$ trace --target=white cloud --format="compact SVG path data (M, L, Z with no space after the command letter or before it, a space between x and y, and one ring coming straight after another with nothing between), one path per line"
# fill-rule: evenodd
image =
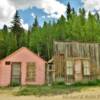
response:
M52 14L50 14L46 17L50 18L54 18L57 19L61 17L61 15L65 16L65 14L60 14L62 15L54 13Z
M0 28L2 28L4 24L10 25L10 21L11 21L14 14L16 10L15 11L15 7L10 4L8 0L2 0L2 3L0 3Z
M57 19L62 15L54 14L56 13L52 14L51 14L46 17L51 18L56 18L54 19L58 18Z
M33 13L31 13L31 16L34 18L37 16Z
M10 24L10 23L13 17L16 10L23 9L23 10L29 8L35 7L41 9L46 13L52 17L57 18L59 18L63 13L63 16L66 10L66 6L65 5L60 3L59 1L55 0L2 0L2 3L0 3L0 26L1 28L3 24L11 25ZM34 17L34 14L31 15Z
M43 19L47 18L45 17L47 16L42 16Z
M28 30L28 26L29 27L27 23L25 23L23 19L20 20L21 22L22 27L26 30Z
M42 5L43 8L46 13L50 15L50 16L54 18L59 18L62 14L63 16L66 10L66 6L63 4L62 4L56 0L45 0L45 1Z
M83 4L84 2L84 7L88 13L88 11L91 11L93 12L95 10L100 11L100 0L82 0Z
M9 0L11 3L12 1L12 3L16 8L17 9L26 9L27 8L36 7L40 9L43 9L44 12L48 14L51 14L52 18L53 16L57 18L58 18L58 16L60 16L65 13L66 9L66 6L58 1L56 0L27 0L29 1L25 0ZM57 17L53 15L56 13L57 13L57 16Z

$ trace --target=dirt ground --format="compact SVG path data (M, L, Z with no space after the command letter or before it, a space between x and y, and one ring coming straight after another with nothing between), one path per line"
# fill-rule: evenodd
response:
M59 95L55 96L43 96L39 97L35 96L14 96L7 92L3 93L1 91L0 96L0 100L100 100L100 87L95 87L93 88L85 88L83 89L79 92L74 92L70 94Z

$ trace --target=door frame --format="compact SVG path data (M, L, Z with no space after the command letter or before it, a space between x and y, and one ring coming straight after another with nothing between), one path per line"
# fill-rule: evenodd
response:
M12 62L11 65L11 76L10 81L10 85L12 85L12 80L13 68L13 64L20 64L20 80L18 81L20 81L19 85L21 85L21 77L22 79L21 75L22 77L21 68L21 62Z
M74 59L74 81L77 82L75 77L76 73L75 69L76 71L75 65L76 67L76 61L79 60L81 65L80 66L81 74L80 72L82 79L80 81L84 80L83 79L83 70L82 59Z

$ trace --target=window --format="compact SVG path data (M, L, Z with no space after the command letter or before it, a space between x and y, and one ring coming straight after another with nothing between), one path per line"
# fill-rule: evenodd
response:
M10 65L10 61L6 61L5 64L6 65Z
M90 65L89 61L85 61L87 60L83 61L83 74L87 76L90 75Z
M28 63L27 66L27 81L35 81L36 68L35 63L31 62L32 63Z
M49 70L52 70L52 64L49 64Z
M67 62L67 70L66 68L67 72L66 70L67 75L73 75L73 61L69 60Z

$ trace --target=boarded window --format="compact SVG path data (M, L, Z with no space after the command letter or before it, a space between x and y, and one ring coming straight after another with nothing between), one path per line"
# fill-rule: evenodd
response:
M66 68L67 72L66 70L67 75L73 75L73 61L72 60L68 60L66 63L67 69Z
M90 75L90 65L89 61L84 60L83 63L83 74L87 76Z
M35 63L31 62L27 64L27 81L35 81L36 73L36 68Z

